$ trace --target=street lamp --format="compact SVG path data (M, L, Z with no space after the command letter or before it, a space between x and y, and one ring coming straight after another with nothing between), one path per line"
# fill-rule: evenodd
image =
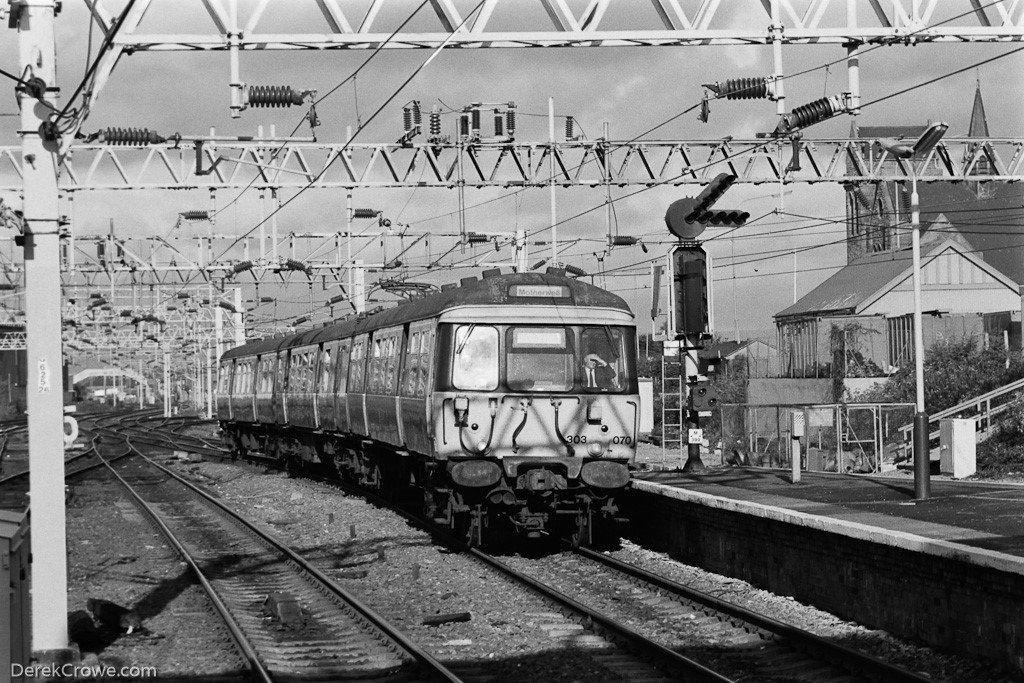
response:
M948 128L948 123L938 122L929 126L913 146L897 143L880 143L885 150L901 159L910 159L909 163L912 181L911 204L914 310L915 375L916 401L916 410L914 418L913 439L915 500L927 500L930 496L930 444L928 418L924 405L924 379L923 360L924 354L920 274L920 222L919 199L917 188L917 171L913 158L926 156L940 140Z

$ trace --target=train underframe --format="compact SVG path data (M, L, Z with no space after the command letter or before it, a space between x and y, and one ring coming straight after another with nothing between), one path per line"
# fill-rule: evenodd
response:
M565 538L575 546L608 548L618 543L621 516L617 498L628 482L627 463L618 461L569 462L566 457L517 458L515 463L493 458L471 458L455 460L437 460L363 438L288 428L267 428L239 423L221 423L225 445L239 458L257 452L274 460L287 471L297 473L314 467L400 503L419 505L426 517L447 528L471 546L481 546L486 538ZM585 482L584 465L599 474Z

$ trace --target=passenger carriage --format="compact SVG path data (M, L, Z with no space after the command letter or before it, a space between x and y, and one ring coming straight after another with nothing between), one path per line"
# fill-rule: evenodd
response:
M379 312L287 336L253 342L226 352L221 358L217 408L224 435L239 454L254 449L275 455L291 467L314 461L325 463L352 481L388 491L412 484L421 491L426 513L479 543L486 528L502 525L527 537L567 531L577 543L587 544L602 533L613 534L618 510L615 498L628 484L639 419L635 320L622 298L551 269L547 273L503 274L490 270L483 279L465 278L462 285Z

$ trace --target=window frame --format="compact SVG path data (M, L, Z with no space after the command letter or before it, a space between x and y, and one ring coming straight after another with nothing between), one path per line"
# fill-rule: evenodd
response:
M452 387L457 390L466 391L493 391L498 389L501 384L502 372L501 334L497 326L472 323L454 324L452 336L450 380ZM461 355L459 332L466 329L466 340L460 343L466 345L476 331L487 332L489 336L493 333L493 368L487 368L488 375L481 377L479 382L475 383L471 381L460 384L463 379L472 380L473 376L482 370L478 367L470 367L460 373L460 366L459 359Z

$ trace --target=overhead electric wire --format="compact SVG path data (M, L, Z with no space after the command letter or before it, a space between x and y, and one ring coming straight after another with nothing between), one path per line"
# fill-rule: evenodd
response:
M322 96L314 101L313 106L318 105L332 95L349 81L355 79L360 72L373 60L416 15L422 9L427 5L430 0L423 0L400 24L385 40L381 42L361 64L347 77ZM213 215L218 215L230 206L234 205L255 182L262 175L258 172L249 183L231 200L223 207ZM277 157L288 145L286 140L272 152L268 163L274 161ZM303 117L292 130L288 137L293 136L307 119ZM347 149L350 141L346 141L339 154ZM357 131L364 127L360 124Z
M269 214L223 249L214 261L219 260L231 249L255 231L314 185L319 178L325 173L356 136L380 114L386 106L392 102L405 88L448 44L455 35L480 9L486 0L480 0L473 10L469 12L464 20L450 32L443 42L435 48L432 52L370 116L354 133L341 149L321 171L303 187L276 208ZM190 276L179 287L179 291L194 280L194 276ZM426 0L421 6L426 4Z
M971 65L929 80L920 84L915 85L860 105L863 108L898 96L904 94L913 90L963 72L970 69L987 64L1002 58L1024 50L1024 47L1022 47L994 57L986 59ZM574 220L604 206L607 202L607 200L595 207L578 213L554 224L542 227L528 234L528 236L534 236L542 233L557 225L561 225L571 220ZM276 209L271 215L272 216L289 204L305 190L309 188L326 170L326 167L310 184L303 188L286 202ZM646 135L694 109L700 105L695 105L650 129L641 135ZM385 105L389 103L405 86L412 78L436 56L436 51L398 90L395 94L386 101ZM271 217L269 215L226 249L232 248L236 244L254 231ZM647 187L636 192L609 200L613 203L622 199L627 199L651 188ZM481 205L509 197L514 196L523 190L518 190L502 197L494 198L480 204ZM740 153L747 153L765 145L755 145L746 150ZM480 6L479 4L470 14L470 17L477 12ZM421 219L416 222L426 222L435 218L429 218L427 219ZM448 216L458 212L450 212L437 217ZM380 113L381 109L378 109L371 118L371 119ZM671 181L665 181L654 186L659 186ZM438 53L445 45L444 42L438 49ZM687 173L692 173L694 169L687 169ZM736 159L733 155L729 160ZM787 254L792 252L792 250L787 250ZM712 163L719 163L725 159ZM775 140L764 143L769 144ZM361 126L359 130L364 129ZM605 272L614 272L610 270ZM476 206L468 208L476 208Z

